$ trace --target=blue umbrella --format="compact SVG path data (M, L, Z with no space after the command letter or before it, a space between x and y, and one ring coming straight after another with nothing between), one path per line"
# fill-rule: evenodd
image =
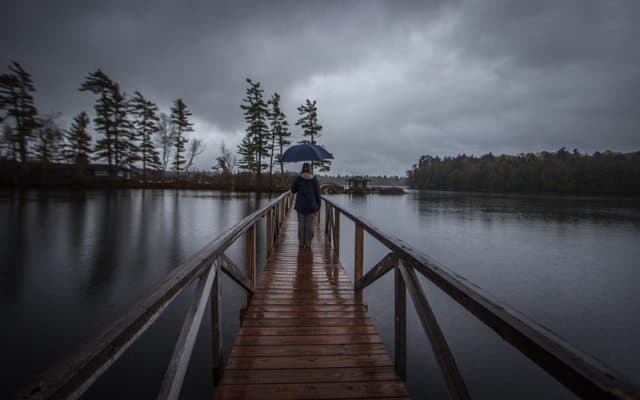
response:
M283 162L315 161L318 161L326 159L334 159L333 155L318 145L305 143L301 144L295 145L287 149L283 154L281 160Z

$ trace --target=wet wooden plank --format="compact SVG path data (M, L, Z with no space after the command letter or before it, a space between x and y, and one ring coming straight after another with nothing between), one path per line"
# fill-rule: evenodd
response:
M279 336L260 336L240 335L236 337L235 346L252 345L261 345L265 346L274 345L295 345L299 344L306 345L320 345L343 344L376 343L382 343L381 338L375 333L370 335L343 335L321 336L316 335L310 336L289 336L285 335Z
M372 324L368 318L319 318L314 315L313 317L293 318L258 318L248 319L243 322L243 326L248 327L341 327L364 326L371 326Z
M363 326L343 327L339 326L323 327L314 327L299 326L295 327L244 327L240 330L239 335L264 336L277 336L290 335L295 336L318 335L358 335L377 334L377 332L373 326Z
M279 313L294 312L316 312L320 313L325 312L358 312L366 310L366 304L340 305L301 305L297 304L291 305L277 305L271 304L269 305L254 305L250 308L252 312L275 312Z
M313 307L304 307L284 309L277 309L269 307L261 311L257 311L253 308L250 312L246 312L244 316L245 321L251 319L294 319L308 316L315 319L321 318L334 319L345 318L358 319L367 318L367 314L362 308L358 311L344 311L340 310L334 311L321 311L317 308Z
M307 369L255 370L229 370L225 374L227 384L256 384L301 383L342 382L383 381L392 381L396 379L395 373L392 367L357 367L355 368L329 368Z
M394 381L371 381L369 382L348 382L314 383L268 384L256 384L222 385L216 390L216 399L272 399L276 400L289 399L366 399L393 397L406 397L407 393L403 383Z
M367 313L367 309L361 295L355 293L352 282L329 247L325 247L324 238L317 229L311 250L297 248L296 218L285 218L279 243L272 251L243 318L243 324L235 340L222 380L216 390L215 399L304 399L409 398L405 386L398 378L391 359Z
M267 357L311 355L331 355L368 354L386 354L386 349L382 344L378 343L369 344L368 342L364 344L312 345L308 344L304 345L282 345L278 346L274 345L269 346L265 345L251 346L233 346L231 357Z
M318 356L299 356L277 357L255 357L251 358L239 357L230 357L226 363L225 371L232 369L257 369L318 368L334 368L357 367L393 366L392 362L387 354L368 354L363 354L340 355Z

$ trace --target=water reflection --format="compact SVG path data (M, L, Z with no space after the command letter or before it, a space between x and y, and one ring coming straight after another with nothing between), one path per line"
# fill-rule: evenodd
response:
M540 219L564 223L575 222L581 222L587 219L602 223L610 223L619 221L640 223L640 207L636 199L626 198L606 198L547 196L499 195L488 194L427 191L416 191L411 193L409 197L416 200L414 204L418 213L426 215L436 213L449 213L462 216L462 218L483 218L488 221L495 218L517 218Z
M158 190L74 191L0 191L0 317L4 321L1 336L3 360L0 377L3 383L0 397L5 398L37 373L94 335L128 305L148 291L184 260L265 201L248 194ZM160 329L153 329L143 336L142 342L130 350L130 354L159 354L170 353L185 310L189 300L187 295L158 322ZM109 390L102 393L91 392L92 397L124 397L128 393L120 378L134 375L143 370L153 374L164 369L162 356L153 368L148 368L147 361L155 362L152 356L126 357L118 363L119 371L104 377L108 382L99 386ZM210 395L209 375L196 373L188 379L194 387L184 389L203 398ZM224 304L233 320L227 326L237 326L240 295L233 284L229 284L231 304ZM145 384L135 392L149 398L155 396L157 387ZM228 254L237 256L244 243L242 239ZM206 357L194 357L194 362L207 363ZM207 365L199 365L196 370L208 371ZM205 339L199 346L208 346Z
M501 196L440 192L412 192L405 196L369 196L365 197L333 196L333 200L369 220L386 231L405 240L418 250L429 255L481 287L488 293L550 329L576 347L602 360L634 381L639 382L640 345L636 339L640 333L640 321L627 316L640 314L640 303L635 300L640 277L637 261L640 257L640 205L633 199L581 198L562 198L550 196ZM422 283L474 398L573 398L568 392L424 278ZM443 397L438 366L433 363L429 347L413 313L410 331L409 388L414 398ZM393 320L389 300L393 298L392 280L384 278L365 291L370 312L388 348L393 348ZM345 220L341 225L341 260L348 270L351 266L353 255L353 226ZM365 234L365 269L369 268L389 251Z

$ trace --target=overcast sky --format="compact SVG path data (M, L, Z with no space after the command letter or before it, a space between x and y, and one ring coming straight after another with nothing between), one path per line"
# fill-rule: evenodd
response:
M61 112L65 125L82 109L93 114L94 96L77 90L87 73L100 67L129 94L137 89L167 112L172 101L180 96L192 110L196 130L191 136L204 139L206 150L197 162L199 168L210 168L222 141L234 149L244 134L245 127L239 105L244 94L246 76L263 83L267 97L274 91L280 93L290 125L298 119L296 107L308 98L318 101L319 119L324 128L319 142L336 156L332 173L402 175L422 154L444 155L554 151L564 146L590 152L598 150L640 151L640 1L577 0L573 1L310 1L54 1L4 0L0 17L2 71L11 60L19 61L32 75L37 88L36 101L40 112ZM301 140L301 129L294 127L294 140Z

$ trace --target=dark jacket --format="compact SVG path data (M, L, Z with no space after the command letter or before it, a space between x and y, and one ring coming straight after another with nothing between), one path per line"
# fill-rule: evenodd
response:
M311 174L307 173L304 173L297 176L291 186L291 193L297 193L294 209L303 214L309 214L317 212L320 208L321 201L320 190L320 186L318 178Z

